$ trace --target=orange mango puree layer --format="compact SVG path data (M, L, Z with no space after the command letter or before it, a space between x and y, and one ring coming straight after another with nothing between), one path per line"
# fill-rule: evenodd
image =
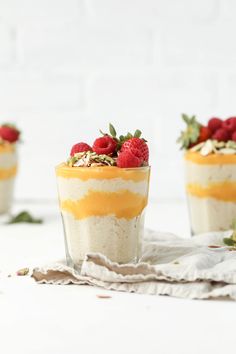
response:
M197 152L187 151L185 154L185 158L186 160L197 164L204 165L212 165L231 164L236 164L236 154L227 155L225 154L210 154L206 156L202 156L201 154Z
M118 192L103 192L91 190L83 198L77 201L69 200L61 200L60 205L61 209L70 213L78 220L93 216L103 216L114 215L119 218L131 219L141 214L141 213L147 204L147 197L136 193L133 193L127 190L121 190Z
M84 181L91 179L109 179L120 178L126 180L131 180L135 182L143 181L148 180L149 176L149 169L148 167L129 169L124 169L113 166L91 167L70 167L65 164L62 164L56 167L56 175L65 178L77 178Z
M230 202L236 202L236 182L225 181L225 182L214 183L210 183L208 186L204 187L200 185L195 183L191 184L188 184L186 188L188 193L191 195L201 198L213 198L221 201Z
M0 143L0 154L3 153L10 153L15 152L15 145L10 143Z
M14 167L6 169L1 169L0 167L0 180L5 180L11 178L15 176L17 172L17 166L14 166Z

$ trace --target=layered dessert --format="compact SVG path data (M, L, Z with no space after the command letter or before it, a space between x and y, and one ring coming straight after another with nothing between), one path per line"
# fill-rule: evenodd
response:
M7 213L10 209L12 204L14 185L15 178L17 171L17 153L16 144L19 139L20 133L13 125L4 124L0 126L0 214Z
M182 147L185 151L186 189L191 223L192 233L197 234L205 232L226 230L230 229L233 221L236 217L236 117L231 117L225 120L218 118L211 118L206 126L198 122L195 117L182 116L187 126L187 130L183 131L178 141L182 143Z
M142 133L137 130L133 136L129 133L125 136L117 137L114 127L110 124L110 134L105 134L94 141L92 147L85 143L78 143L73 146L68 161L56 167L60 207L63 221L65 237L67 260L69 265L76 267L82 263L86 254L93 252L103 254L113 261L120 263L136 262L140 255L142 238L144 226L144 211L147 204L148 194L150 169L148 165L149 152L146 141L140 137Z

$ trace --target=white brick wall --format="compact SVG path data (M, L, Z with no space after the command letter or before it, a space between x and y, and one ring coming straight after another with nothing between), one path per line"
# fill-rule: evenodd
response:
M236 0L20 0L0 0L0 121L12 120L16 122L23 131L23 143L20 148L21 165L16 192L17 198L56 198L54 165L64 159L72 144L80 140L91 142L99 128L106 129L108 122L112 121L120 132L140 128L150 141L152 170L151 198L184 198L182 159L175 142L181 128L180 116L181 112L195 113L204 121L212 115L236 115L236 21Z

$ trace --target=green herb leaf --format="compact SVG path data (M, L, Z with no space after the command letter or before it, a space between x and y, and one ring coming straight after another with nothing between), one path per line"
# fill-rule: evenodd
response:
M236 243L235 242L232 238L224 238L223 241L227 246L235 246Z
M187 126L185 130L181 132L180 136L177 140L178 143L181 143L181 149L187 149L192 145L190 144L196 143L199 137L201 124L197 121L195 116L190 117L185 114L182 114L182 118L186 124Z
M103 136L106 135L108 134L104 133L100 128L99 131Z
M112 137L115 138L117 134L115 129L113 125L110 123L109 126L109 130Z
M134 134L135 139L136 138L140 138L140 137L142 133L141 131L137 129Z
M30 223L39 224L43 222L43 220L41 219L34 218L30 213L26 211L23 211L21 212L15 216L12 216L10 220L6 223L8 224L21 223Z
M126 136L126 140L133 138L133 136L129 131Z

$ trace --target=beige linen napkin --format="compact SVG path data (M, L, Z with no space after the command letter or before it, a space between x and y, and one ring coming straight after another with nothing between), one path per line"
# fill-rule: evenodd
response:
M224 246L223 241L223 237L229 237L230 232L211 233L199 235L188 239L183 239L171 234L151 231L147 231L143 247L143 252L141 260L138 264L130 264L122 265L112 262L104 256L100 254L89 254L86 256L80 273L69 267L63 262L59 262L42 267L33 269L33 277L38 283L55 284L87 284L101 287L105 289L146 294L167 295L184 298L198 299L219 298L226 297L236 300L236 251ZM222 246L217 249L210 246Z

